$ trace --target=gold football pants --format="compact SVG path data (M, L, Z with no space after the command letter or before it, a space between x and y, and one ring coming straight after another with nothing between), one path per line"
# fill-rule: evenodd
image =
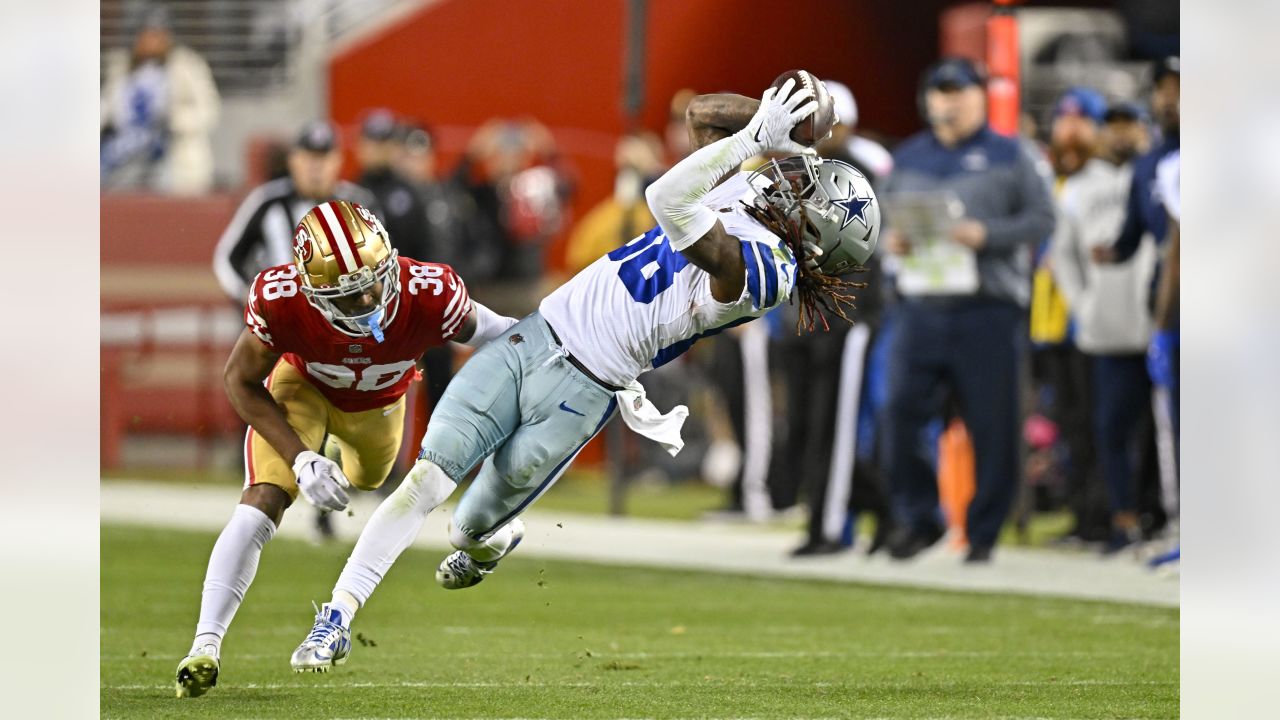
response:
M361 490L371 490L381 485L389 474L396 459L403 435L405 406L403 397L384 407L361 412L345 412L336 408L292 365L281 359L267 379L268 390L285 414L288 423L308 448L319 453L327 433L340 448L342 469L352 486ZM246 487L263 483L279 486L296 500L298 490L290 459L285 459L251 427L246 432L245 447Z

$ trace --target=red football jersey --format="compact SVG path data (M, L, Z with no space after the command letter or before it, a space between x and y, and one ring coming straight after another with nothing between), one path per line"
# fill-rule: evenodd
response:
M372 336L350 336L334 327L302 294L297 269L293 264L275 266L260 273L252 282L245 312L245 323L259 339L305 375L335 407L346 412L358 412L387 406L404 394L416 375L415 362L427 348L443 345L454 337L468 315L471 303L463 281L448 265L422 262L402 257L399 261L400 292L387 309L383 323L384 342L378 344Z

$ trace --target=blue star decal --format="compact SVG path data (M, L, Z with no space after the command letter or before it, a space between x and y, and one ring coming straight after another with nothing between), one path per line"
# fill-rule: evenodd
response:
M850 196L845 198L833 200L833 204L838 207L842 208L845 214L840 229L843 230L856 217L865 227L869 227L869 223L865 215L866 209L871 203L870 198L859 198L854 195L854 191L851 185L850 190Z

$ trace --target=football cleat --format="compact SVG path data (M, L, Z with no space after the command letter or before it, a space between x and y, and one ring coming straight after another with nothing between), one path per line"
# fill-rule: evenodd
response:
M476 560L464 551L458 550L446 557L439 566L436 575L437 582L445 589L462 589L471 587L483 581L484 577L494 571L499 560L507 556L518 546L524 535L524 524L519 518L511 520L512 539L507 549L499 559L485 562Z
M291 665L295 672L327 672L331 667L344 664L351 650L351 636L350 629L342 624L340 611L327 603L318 609L313 627L305 640L292 654Z
M439 566L436 575L437 582L445 589L461 589L471 587L481 582L485 575L492 573L496 566L498 561L484 562L475 560L464 551L458 550L446 557Z
M206 644L191 651L178 665L176 677L176 698L199 697L216 685L220 667L220 662L216 647L211 644Z

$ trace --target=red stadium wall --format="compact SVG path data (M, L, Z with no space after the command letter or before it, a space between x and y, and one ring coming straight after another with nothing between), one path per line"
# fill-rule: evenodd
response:
M332 119L353 127L367 108L385 106L439 128L443 167L450 167L474 128L489 118L531 116L548 125L580 174L574 208L577 218L612 190L614 140L625 128L623 109L625 0L500 2L496 0L443 0L338 51L330 61L329 93ZM756 96L783 70L800 67L849 84L858 97L862 126L900 137L918 128L914 96L917 74L938 55L937 11L951 3L932 0L910 3L749 0L651 0L648 10L643 126L660 132L666 121L669 99L685 86L700 92L733 91Z
M211 272L212 250L240 199L229 195L176 199L156 196L106 194L101 197L101 310L104 315L135 317L140 332L122 335L110 325L103 325L100 361L102 466L109 469L121 463L121 442L127 433L182 434L206 440L239 432L241 425L221 389L221 369L230 345L212 333L212 318L235 314L235 305L226 299ZM164 313L176 309L197 314L195 331L176 340L167 339L158 326Z

